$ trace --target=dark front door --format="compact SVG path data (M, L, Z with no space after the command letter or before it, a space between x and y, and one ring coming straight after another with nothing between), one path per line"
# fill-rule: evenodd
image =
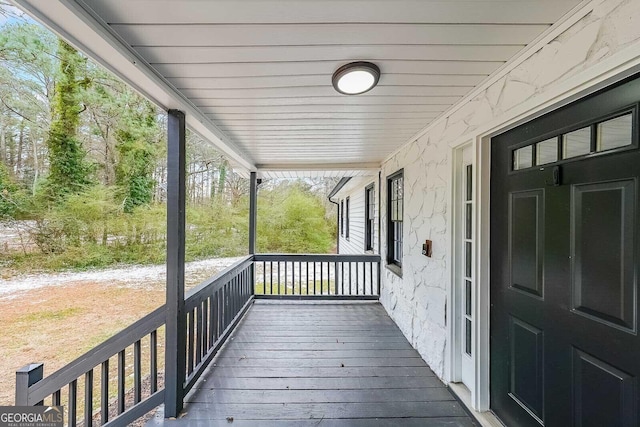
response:
M638 103L640 99L640 79L634 79L596 94L492 139L491 215L491 409L509 426L551 426L636 427L639 421L638 378L640 374L640 339L638 335L638 291L640 208L640 152L638 148Z

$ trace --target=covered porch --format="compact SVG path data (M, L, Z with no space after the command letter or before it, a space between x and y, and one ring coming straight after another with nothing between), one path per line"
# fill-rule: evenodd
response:
M364 301L278 301L256 300L220 352L185 399L184 413L177 419L165 419L162 406L147 426L225 426L231 423L235 426L388 426L392 425L415 426L472 426L476 425L445 385L436 377L377 301Z
M445 383L462 399L484 425L638 425L638 168L633 168L640 144L640 13L637 0L304 1L13 0L72 44L91 56L168 112L167 303L56 373L44 378L42 365L34 364L19 370L16 387L16 404L67 406L69 425L126 425L161 407L149 425L474 425ZM229 157L234 168L251 180L249 256L187 293L184 287L185 130L187 125ZM563 251L549 249L537 218L545 215L542 195L602 185L613 192L626 192L612 216L629 222L605 221L625 240L625 270L613 291L593 293L584 311L570 280L545 277L544 255L565 274L575 268L575 245L566 237ZM361 186L345 189L339 204L339 230L345 244L336 255L256 254L256 194L260 179L315 177L362 178ZM573 346L570 333L560 338L561 351L544 344L545 337L562 328L511 315L516 298L524 314L543 313L535 307L549 300L549 310L580 322L595 321L631 343L622 361L599 355L613 335ZM373 86L358 96L346 96L334 81L344 66L366 62L376 70ZM511 267L513 200L522 201L523 230L539 230L515 239L529 264ZM612 177L584 180L598 170L595 160L624 158L630 172L614 178L626 184L611 188ZM579 101L619 88L602 109L580 107ZM546 172L522 190L496 187L496 183ZM545 352L559 357L567 368L553 371ZM533 283L528 288L512 281L516 270ZM514 130L522 132L499 147L499 136ZM573 234L577 216L561 212ZM550 120L542 130L530 133L526 126ZM591 331L595 324L573 326L573 332ZM604 372L616 394L601 386ZM547 290L554 279L559 283L555 296ZM582 237L599 228L586 223Z

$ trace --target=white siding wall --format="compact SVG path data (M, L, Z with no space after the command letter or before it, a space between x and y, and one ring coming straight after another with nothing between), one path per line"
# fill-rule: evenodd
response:
M352 178L333 198L334 201L338 201L341 207L343 201L346 210L346 200L348 196L350 200L350 228L349 239L346 238L346 215L345 218L345 228L344 233L339 233L339 254L365 254L365 188L373 183L376 201L375 219L374 220L373 253L378 253L378 237L377 233L378 221L378 193L377 176L375 177L360 177Z
M636 61L640 55L640 0L607 0L596 3L595 9L465 105L450 115L440 119L422 136L402 149L382 165L382 258L385 258L386 202L386 177L404 167L405 197L404 230L404 253L402 279L383 266L381 302L409 340L440 377L444 376L445 353L447 334L446 310L452 258L450 243L452 230L449 222L451 177L451 144L465 140L472 141L484 132L534 108L536 96L557 91L568 91L590 76L604 75L603 60L610 67L621 66L628 61ZM341 252L362 252L362 246L358 226L361 201L365 183L352 193L352 215L353 239L349 242L341 243ZM425 239L433 240L433 258L426 258L421 253L421 246Z

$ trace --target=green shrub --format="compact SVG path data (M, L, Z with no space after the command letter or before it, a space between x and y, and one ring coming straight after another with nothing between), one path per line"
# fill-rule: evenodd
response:
M269 193L260 195L258 207L258 248L260 252L283 253L327 253L332 249L334 242L332 221L325 219L325 210L317 195L304 190L299 184L282 188L277 188Z

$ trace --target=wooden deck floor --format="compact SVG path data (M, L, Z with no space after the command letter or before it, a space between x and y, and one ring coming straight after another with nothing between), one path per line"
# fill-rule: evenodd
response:
M253 305L229 342L186 400L184 416L177 420L165 420L161 409L147 426L303 426L476 426L463 408L410 345L379 303L336 303L314 304L258 301Z

